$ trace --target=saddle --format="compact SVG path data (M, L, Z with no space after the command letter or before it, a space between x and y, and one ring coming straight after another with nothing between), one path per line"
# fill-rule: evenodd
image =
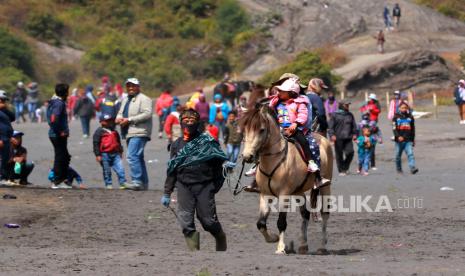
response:
M284 138L289 142L293 144L294 144L302 159L307 165L308 161L309 163L310 157L305 155L305 151L303 149L303 145L302 145L296 140L292 137L289 137L284 135Z

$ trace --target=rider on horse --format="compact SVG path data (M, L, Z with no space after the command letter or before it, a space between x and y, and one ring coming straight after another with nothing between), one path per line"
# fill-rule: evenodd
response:
M277 111L279 124L287 136L291 136L301 145L305 155L309 160L308 167L308 171L316 174L317 183L316 184L317 188L321 183L326 184L329 180L320 177L320 152L319 147L310 130L310 126L312 122L311 112L312 108L308 98L305 94L304 90L306 86L301 84L298 76L291 73L286 73L281 76L279 80L273 83L273 88L279 93L270 97L270 106ZM250 185L246 186L245 191L254 192L258 191L256 182L254 180ZM279 104L284 105L293 105L286 108L279 108ZM287 117L280 114L287 113ZM249 171L246 175L252 175Z

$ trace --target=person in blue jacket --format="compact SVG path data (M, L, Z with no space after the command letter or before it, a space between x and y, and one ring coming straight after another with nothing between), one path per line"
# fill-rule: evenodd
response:
M327 118L326 117L326 113L323 101L321 97L321 91L328 88L322 80L317 78L314 78L309 81L307 96L311 104L312 109L311 115L312 120L313 118L312 126L311 130L320 134L326 137L326 133L328 128Z
M55 87L55 95L49 100L49 104L47 110L47 120L50 128L49 131L49 137L54 149L54 162L53 169L55 174L54 183L57 188L68 188L72 185L67 180L67 174L71 157L68 151L67 146L69 134L69 130L66 107L66 100L68 96L69 90L68 84L57 84Z
M13 134L13 128L11 124L15 119L15 114L8 109L7 101L9 101L5 91L0 90L0 155L1 159L0 172L0 181L7 181L8 175L8 163L10 159L10 139Z
M217 126L220 132L219 138L223 136L227 118L230 111L230 108L228 104L223 99L221 95L217 93L214 97L214 101L210 106L210 113L209 120L210 124Z

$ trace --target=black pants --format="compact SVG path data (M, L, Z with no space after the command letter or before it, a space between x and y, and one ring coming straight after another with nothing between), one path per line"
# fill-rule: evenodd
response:
M339 173L348 171L351 163L354 156L354 151L353 144L351 139L337 139L335 143L335 148L336 160Z
M8 179L13 180L19 179L21 183L27 183L27 181L28 177L34 168L34 164L30 162L25 162L21 163L21 170L20 174L16 174L14 170L15 164L15 162L10 162L8 165Z
M3 141L3 146L0 150L1 163L0 168L0 179L3 180L7 180L8 178L8 163L10 159L10 140L8 139L4 140Z
M53 167L55 178L54 183L59 184L67 179L67 174L71 157L68 151L67 147L67 143L68 137L50 137L51 142L54 148L54 163Z
M304 153L307 159L312 159L312 153L311 153L308 141L302 131L298 130L297 130L292 137L293 138L302 146Z
M371 167L376 167L376 157L375 152L376 148L376 144L374 144L372 145L371 158L370 156L371 161L370 164L371 162Z
M178 182L176 185L177 189L178 215L178 220L181 226L183 234L187 236L196 230L194 220L195 213L197 214L197 218L201 223L204 230L209 232L214 236L222 231L222 227L218 220L216 212L215 195L216 190L214 184L212 183L185 185Z

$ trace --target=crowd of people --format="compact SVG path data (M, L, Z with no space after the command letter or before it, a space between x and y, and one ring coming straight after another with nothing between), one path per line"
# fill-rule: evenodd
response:
M268 105L275 113L275 118L283 134L300 145L308 162L307 173L315 174L316 188L331 181L321 177L319 147L313 133L328 137L334 144L336 164L340 177L350 174L350 166L354 156L354 141L358 148L358 159L357 174L367 176L370 170L376 170L376 145L383 143L383 136L378 124L382 110L376 94L372 93L361 107L359 122L350 110L351 102L345 99L338 100L330 90L325 100L321 94L330 88L321 79L313 78L305 86L295 74L285 73L267 90L261 87L254 88L249 98L242 96L234 108L219 94L215 94L211 103L207 102L205 93L200 89L183 105L179 99L168 91L163 92L155 103L143 93L138 78L128 78L125 83L125 92L121 86L111 87L105 77L98 97L93 98L92 87L78 88L69 96L69 85L62 83L55 85L55 95L44 103L45 109L43 115L49 126L48 135L54 150L54 161L48 179L53 183L52 188L71 188L74 180L80 188L86 188L78 172L70 166L71 156L68 151L69 123L76 116L81 118L84 139L90 135L89 121L95 116L101 124L94 132L92 142L96 161L101 165L104 185L107 189L113 189L112 170L116 173L120 189L148 190L149 182L144 156L144 150L152 135L152 119L154 112L159 118L159 138L167 137L167 148L170 154L162 204L169 207L173 190L177 187L178 197L178 217L189 248L197 251L199 247L199 233L195 230L194 217L196 213L204 228L214 236L217 242L217 250L226 250L226 237L216 215L214 198L224 182L224 170L233 170L236 166L243 140L243 132L239 123L241 116L257 102ZM35 165L27 159L27 150L22 144L23 132L13 130L12 123L17 119L8 104L10 98L0 89L0 125L1 185L29 185L28 178ZM403 173L401 159L403 152L407 155L410 172L415 175L418 171L413 152L415 144L415 121L406 94L395 90L387 116L392 123L393 137L395 144L395 167L398 173ZM461 116L465 100L465 81L460 80L455 93ZM124 148L123 139L126 143L130 182L125 172L122 155ZM252 183L246 191L258 191L258 187ZM255 172L253 168L245 175L254 176Z

